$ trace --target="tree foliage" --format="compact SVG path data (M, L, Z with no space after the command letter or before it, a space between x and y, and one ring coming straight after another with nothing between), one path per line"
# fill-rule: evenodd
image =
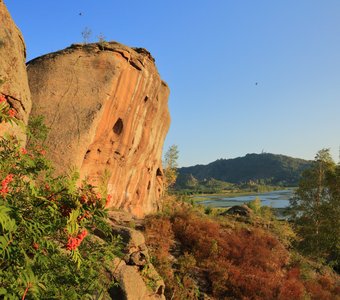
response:
M315 258L319 259L323 259L337 268L339 268L340 258L340 221L339 217L340 213L340 165L336 165L330 156L329 149L322 149L317 154L311 167L304 172L295 196L291 202L292 218L302 239L298 246L305 253L311 255Z
M178 163L179 153L177 145L173 145L171 146L170 146L166 153L165 153L163 162L164 176L164 180L165 190L167 190L172 187L175 183L177 178L178 172L177 173Z
M311 162L282 155L278 155L267 153L260 154L248 154L245 156L232 159L220 159L206 165L199 165L188 167L179 168L178 171L180 175L191 174L200 181L211 178L226 182L238 184L241 183L246 183L251 181L258 184L269 185L296 186L303 171L310 166Z
M105 200L98 196L94 187L84 182L79 186L74 185L77 178L77 173L61 177L54 177L50 162L45 157L46 152L41 141L45 135L45 128L39 131L42 120L38 120L33 123L29 136L31 145L29 149L24 148L16 138L12 136L0 137L0 295L0 299L97 299L104 296L112 283L105 273L105 269L119 252L119 240L111 235L111 231L106 222ZM17 122L10 110L6 101L2 101L0 108L0 121ZM99 243L98 238L93 235L96 230L103 232L103 238Z

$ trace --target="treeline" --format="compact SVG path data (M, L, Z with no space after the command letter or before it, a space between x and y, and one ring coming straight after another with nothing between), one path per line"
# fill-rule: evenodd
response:
M213 178L199 180L191 174L182 174L180 173L177 178L175 185L171 188L171 192L174 194L186 195L197 194L231 193L248 192L260 193L282 188L282 186L274 186L270 184L271 180L267 180L263 179L254 181L251 180L247 182L241 183L233 183L227 182Z
M233 159L220 159L207 165L199 165L188 167L178 168L178 182L177 186L181 187L183 183L183 179L190 174L200 182L213 178L220 181L236 184L247 183L252 182L263 185L297 186L300 178L303 171L310 167L311 161L289 157L290 156L279 155L268 153L263 153L259 154L247 154L246 156Z
M171 189L171 193L176 194L184 195L203 194L212 194L223 193L230 194L244 192L258 193L262 193L267 192L278 189L282 189L282 186L278 185L274 186L270 184L267 184L267 180L262 180L250 181L242 183L233 183L220 180L214 178L199 180L191 174L179 174L177 178L176 183Z

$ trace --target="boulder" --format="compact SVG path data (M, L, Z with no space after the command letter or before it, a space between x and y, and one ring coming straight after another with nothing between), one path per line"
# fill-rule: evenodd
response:
M12 19L3 1L0 0L0 83L0 96L5 97L10 106L16 111L16 117L21 120L22 120L26 125L31 108L31 98L29 89L25 63L26 57L26 53L25 44L21 33ZM25 136L19 127L2 123L0 126L0 136L9 131L12 134L17 135L20 139L24 140Z
M153 58L147 50L140 48L130 48L115 42L73 45L69 48L34 59L28 63L28 74L33 103L31 116L43 115L50 130L46 143L49 150L49 158L54 162L57 173L65 173L72 167L79 169L82 179L87 178L93 185L105 185L111 198L108 206L125 210L138 217L157 211L161 206L160 198L163 191L163 172L161 164L161 156L163 144L170 122L170 118L167 104L169 89L158 73Z
M141 300L152 300L161 299L165 300L164 292L165 288L164 282L150 261L148 250L145 244L145 239L143 234L136 230L122 226L116 225L112 222L108 221L112 229L112 235L119 235L122 239L124 257L120 259L116 258L113 262L112 275L115 280L120 285L110 289L110 294L112 299Z
M111 228L113 235L121 237L122 257L115 257L106 270L106 274L113 282L112 286L109 290L109 292L111 299L142 300L153 300L160 299L165 300L164 292L165 288L164 280L160 276L152 264L145 243L144 235L139 231L116 224L110 220L107 221ZM100 244L104 242L105 234L99 230L95 230L94 235L89 235L92 241Z
M113 288L110 291L112 299L140 300L165 300L164 291L164 282L159 276L155 278L157 279L147 277L143 279L143 277L136 267L124 264L123 262L119 261L117 264L114 275L119 284L119 287Z
M252 211L248 206L244 205L240 206L238 205L230 207L227 211L226 211L221 214L224 215L236 215L240 216L249 217L251 215Z
M119 225L126 225L133 224L135 221L132 214L128 213L129 212L118 210L112 210L108 211L108 216L111 221Z

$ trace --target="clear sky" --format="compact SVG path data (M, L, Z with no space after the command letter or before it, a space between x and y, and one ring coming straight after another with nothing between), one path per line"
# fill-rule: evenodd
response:
M330 148L334 159L338 162L340 138L340 0L133 0L127 1L105 0L32 0L28 1L4 0L10 13L23 33L27 47L28 59L67 47L71 44L83 41L81 33L87 26L93 32L90 41L98 41L98 36L103 35L107 41L113 40L132 46L147 48L155 58L159 72L171 89L169 104L172 122L165 144L165 149L174 144L178 145L180 153L179 166L209 163L220 158L231 158L262 151L308 159L313 159L316 152L322 148Z

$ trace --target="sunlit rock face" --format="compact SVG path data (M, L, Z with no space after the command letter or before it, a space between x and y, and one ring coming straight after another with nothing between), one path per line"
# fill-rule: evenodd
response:
M0 0L0 96L5 99L16 113L16 117L26 123L31 109L31 99L28 84L25 61L26 55L25 44L21 33L12 19L3 1ZM0 137L6 132L17 135L21 139L25 139L23 132L16 126L12 126L2 123L0 126Z
M46 143L50 157L54 163L58 173L65 173L72 167L79 168L82 179L88 177L91 183L97 185L104 184L112 198L110 206L123 209L139 217L158 210L163 187L162 180L161 154L164 140L170 124L168 105L169 88L161 79L150 53L142 48L130 48L115 42L83 45L73 45L67 49L40 57L28 63L28 76L33 101L32 116L43 115L50 130Z

